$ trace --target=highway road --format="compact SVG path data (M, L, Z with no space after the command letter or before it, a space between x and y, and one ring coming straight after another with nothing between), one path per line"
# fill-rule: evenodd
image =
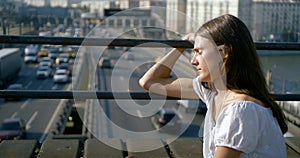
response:
M27 135L27 139L35 139L41 142L45 139L53 123L54 118L57 113L60 109L59 108L62 103L62 100L56 99L35 99L25 98L18 101L6 101L3 99L1 99L0 104L0 122L6 118L12 118L19 117L24 119L26 123ZM22 83L26 90L62 90L67 88L69 84L55 84L51 78L41 79L37 79L35 74L38 66L37 64L23 64L19 76L14 83Z
M130 100L94 100L94 109L84 117L92 117L88 123L93 125L93 133L96 137L119 138L125 139L127 138L150 137L168 138L171 137L198 137L198 132L203 121L203 115L190 113L186 113L182 107L177 105L175 100ZM103 55L112 58L113 68L109 69L97 69L97 73L95 83L89 83L100 91L125 92L146 92L138 84L138 80L153 63L155 59L163 56L167 49L163 48L150 48L136 47L124 52L122 48L111 49L107 49ZM0 100L0 122L6 118L20 117L24 119L26 123L27 135L27 139L35 139L41 142L46 138L52 127L55 122L56 116L61 109L62 100L58 99L26 99L18 101L8 101ZM183 130L175 136L167 133L158 132L153 125L150 118L157 113L161 107L173 107L179 112L183 122ZM63 84L55 84L51 78L43 79L37 79L35 75L37 68L37 64L24 64L18 78L15 82L24 84L26 90L66 90L71 83ZM187 58L181 57L175 67L173 74L184 77L193 77L195 73L189 63ZM98 47L92 47L88 49L93 51L94 58L98 63L99 57ZM126 53L133 53L135 60L128 60L124 58ZM101 108L96 105L100 104Z
M119 138L123 139L143 137L175 138L176 137L198 137L198 133L203 121L204 115L192 113L186 113L184 109L176 104L176 100L167 100L169 101L161 100L131 100L133 99L126 100L98 100L101 106L101 109L98 107L94 116L103 120L91 124L96 124L101 127L92 133L97 137ZM126 92L146 92L138 84L139 79L154 62L155 59L163 56L166 52L166 48L145 48L139 47L131 48L127 51L123 51L123 48L106 49L102 55L108 57L112 60L113 66L112 68L97 68L97 80L95 84L99 91ZM180 114L183 121L183 130L177 135L159 132L153 125L150 118L163 107L174 107ZM195 73L189 63L188 59L182 56L174 68L176 76L193 77ZM128 60L124 58L127 53L133 54L135 59L133 60ZM96 47L91 51L102 53ZM99 54L94 54L96 59L99 59Z

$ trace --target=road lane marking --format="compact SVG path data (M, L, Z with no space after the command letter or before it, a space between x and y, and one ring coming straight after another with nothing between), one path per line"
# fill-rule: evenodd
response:
M57 84L53 84L55 85L50 89L55 90L59 89L58 88L58 85Z
M30 81L25 87L27 90L28 88L32 83L32 81Z
M60 110L61 109L62 109L64 101L63 99L61 100L60 101L58 105L51 118L51 119L48 124L46 128L43 133L43 134L39 140L40 143L44 141L44 140L48 134L52 125L53 125L53 123L56 118L56 116L57 118Z
M31 124L36 117L38 113L38 111L35 111L28 121L26 125L26 129L30 129L31 128Z
M27 100L21 105L21 109L22 109L27 106L29 102L31 99L28 100Z
M41 85L37 88L37 90L41 90L46 84L46 83L49 81L45 80L41 83L43 84L39 84Z
M16 112L14 112L11 116L10 118L14 118L19 114Z
M136 110L138 116L141 118L143 117L141 111L140 110Z

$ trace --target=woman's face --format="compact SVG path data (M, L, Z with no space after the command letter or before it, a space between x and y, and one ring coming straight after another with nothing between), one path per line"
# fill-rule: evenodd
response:
M207 38L205 38L200 36L196 36L193 51L193 56L191 60L191 64L197 67L196 68L200 81L205 82L212 82L217 78L220 76L220 62L222 62L222 58L217 48L216 44Z

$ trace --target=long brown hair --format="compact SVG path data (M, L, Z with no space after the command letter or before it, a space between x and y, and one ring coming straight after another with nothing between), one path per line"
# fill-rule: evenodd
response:
M218 45L225 45L225 51L228 56L224 61L225 65L227 81L227 88L233 91L245 94L260 100L267 106L271 108L273 115L277 120L280 126L282 133L287 132L288 128L286 123L284 114L279 106L271 96L268 90L266 82L261 68L259 59L253 40L249 31L246 26L241 20L234 16L227 14L211 20L203 25L196 33L196 35L205 36L209 35L214 41Z

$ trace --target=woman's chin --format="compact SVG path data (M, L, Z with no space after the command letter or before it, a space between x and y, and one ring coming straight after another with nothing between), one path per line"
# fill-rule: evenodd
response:
M204 82L211 82L210 78L206 76L202 76L200 73L199 77L199 81Z

